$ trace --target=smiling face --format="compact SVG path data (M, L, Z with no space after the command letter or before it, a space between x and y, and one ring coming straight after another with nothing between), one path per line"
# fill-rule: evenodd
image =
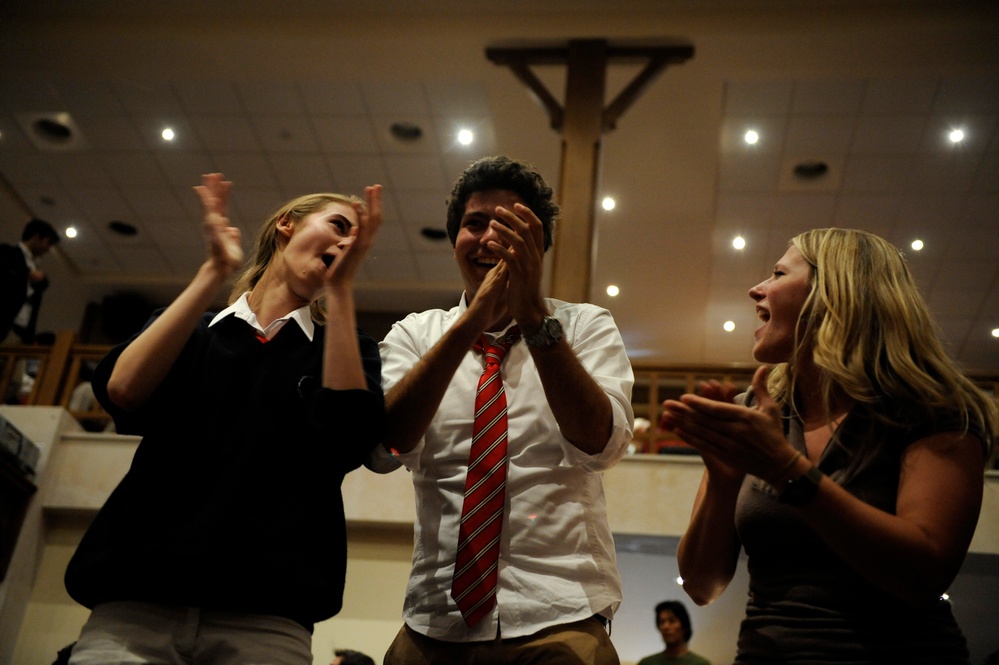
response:
M794 352L796 328L803 306L811 291L810 281L812 270L797 248L791 246L777 263L771 276L750 290L749 295L756 303L756 311L763 324L754 333L755 343L752 356L759 362L773 364L791 361Z
M512 211L515 203L524 203L523 199L513 191L492 189L473 192L468 198L455 240L454 255L462 276L468 301L472 300L487 273L501 261L490 249L487 243L491 241L502 241L495 231L490 229L490 221L497 218L495 210L498 205Z
M357 216L352 206L341 202L333 202L296 222L286 219L278 222L277 230L287 241L283 249L283 260L290 288L302 299L311 302L321 294L325 275L329 267L345 250L353 240L349 230L357 223Z

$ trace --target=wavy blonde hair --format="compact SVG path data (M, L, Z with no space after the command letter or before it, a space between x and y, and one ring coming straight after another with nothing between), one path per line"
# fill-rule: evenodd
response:
M793 358L808 352L820 371L820 393L828 414L837 397L849 397L875 419L898 425L899 414L953 412L963 414L965 429L973 423L983 428L990 449L999 428L999 410L995 399L982 392L966 377L946 351L926 303L919 292L901 251L877 235L857 230L832 228L807 231L790 240L811 267L811 289L798 320ZM776 365L769 374L768 389L778 403L794 408L794 362Z
M229 304L235 302L244 292L252 290L258 282L276 255L278 247L277 230L278 223L288 218L295 225L311 214L321 210L331 203L339 203L350 205L356 202L364 203L358 196L333 193L315 193L298 197L286 203L273 212L259 229L254 252L248 265L236 279L229 300ZM326 321L326 309L324 300L320 299L310 304L311 319L321 324Z

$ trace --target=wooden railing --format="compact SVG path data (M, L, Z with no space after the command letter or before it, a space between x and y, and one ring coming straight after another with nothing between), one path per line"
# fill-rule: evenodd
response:
M103 430L110 422L110 418L94 399L88 398L89 376L94 366L110 350L108 345L77 344L74 331L59 331L52 346L22 345L0 345L0 393L4 404L63 406L88 430Z
M109 418L95 401L86 399L86 384L93 367L111 347L76 343L73 331L61 331L52 346L0 346L0 393L7 404L50 405L64 406L86 429L99 430L109 423ZM730 382L741 388L748 387L757 364L699 365L657 365L634 363L635 383L632 399L636 417L648 420L651 426L635 434L635 453L686 452L684 444L668 433L660 432L657 426L662 413L662 401L695 391L698 382L713 379ZM970 378L988 392L999 397L999 371L969 373Z

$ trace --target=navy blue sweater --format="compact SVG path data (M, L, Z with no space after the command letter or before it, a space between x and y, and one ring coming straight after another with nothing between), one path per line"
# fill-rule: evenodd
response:
M140 410L126 414L107 399L107 380L126 343L114 348L97 368L92 382L98 399L115 420L118 433L142 436L129 471L95 518L69 564L65 580L70 596L90 609L101 602L127 600L251 612L291 618L312 630L312 624L335 615L341 608L346 569L346 529L340 485L346 473L359 467L379 438L385 417L377 342L358 331L368 390L335 391L321 388L324 328L318 325L311 343L297 325L289 323L270 341L262 344L249 326L232 315L209 328L213 315L206 313L165 380Z

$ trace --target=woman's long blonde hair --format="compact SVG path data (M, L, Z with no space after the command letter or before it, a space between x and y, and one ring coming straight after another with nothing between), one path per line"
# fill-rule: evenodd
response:
M248 265L236 279L229 300L229 304L235 302L245 292L254 288L277 253L278 247L277 227L279 222L286 219L296 224L312 213L322 210L331 203L342 203L348 205L362 201L359 197L334 193L317 193L300 196L286 203L271 214L259 230L254 252ZM322 324L326 319L325 301L320 299L310 304L311 318L316 322Z
M799 316L795 353L809 353L821 376L819 390L828 414L837 398L848 397L877 419L901 425L894 418L901 415L953 412L963 414L966 428L972 422L983 428L990 447L999 426L999 410L995 399L985 394L968 379L945 350L930 312L916 285L901 251L875 234L857 230L830 228L807 231L789 241L811 266L811 290ZM779 403L794 407L794 362L776 365L769 374L768 389Z

